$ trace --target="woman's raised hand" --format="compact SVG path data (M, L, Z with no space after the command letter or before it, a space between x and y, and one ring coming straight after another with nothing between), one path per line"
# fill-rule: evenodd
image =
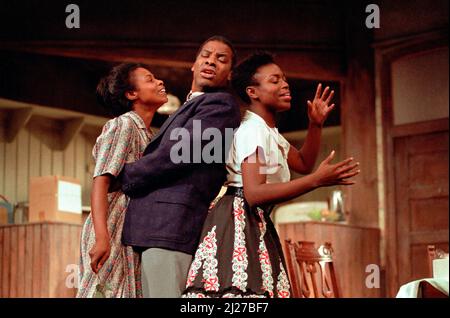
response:
M334 91L332 90L327 86L322 93L322 84L319 84L316 90L316 93L313 101L307 101L308 107L308 116L311 124L319 126L322 126L331 111L335 106L335 104L329 105L334 95Z

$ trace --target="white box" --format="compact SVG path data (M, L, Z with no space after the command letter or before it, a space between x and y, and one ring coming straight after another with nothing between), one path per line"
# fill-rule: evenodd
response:
M433 262L433 278L449 278L449 259L448 257L446 258L438 259L434 259Z

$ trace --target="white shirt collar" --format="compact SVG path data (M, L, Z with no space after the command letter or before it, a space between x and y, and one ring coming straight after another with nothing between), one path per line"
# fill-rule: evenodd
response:
M204 92L194 92L191 90L187 96L186 101L187 102L196 97L200 96L204 94Z
M245 113L244 118L242 119L247 120L254 120L263 124L266 126L270 129L270 128L267 124L265 120L259 115L249 110L246 110Z
M255 113L247 109L243 119L244 121L249 120L258 122L262 124L267 128L269 132L275 139L278 145L280 145L282 148L286 157L289 152L290 147L290 143L285 139L283 135L279 132L277 127L273 127L268 126L266 122L262 117Z

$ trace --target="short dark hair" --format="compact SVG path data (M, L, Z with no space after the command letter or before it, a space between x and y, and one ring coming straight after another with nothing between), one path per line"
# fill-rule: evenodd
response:
M247 87L252 85L256 86L260 84L253 78L258 69L262 66L275 63L274 60L273 55L267 52L256 52L240 62L238 66L233 70L232 74L231 83L232 87L236 93L246 104L250 104L251 100L246 91Z
M107 75L101 79L97 86L96 93L97 99L101 105L105 107L108 112L115 116L119 116L127 112L132 110L133 102L126 97L125 93L134 89L135 89L134 83L131 78L131 73L138 68L144 68L148 70L150 69L147 64L131 62L122 63L113 67Z
M196 54L196 58L197 58L206 44L212 41L216 41L221 42L225 44L231 49L232 53L231 65L232 69L236 65L237 57L236 51L233 44L226 37L219 35L214 35L209 38L202 43L198 50Z

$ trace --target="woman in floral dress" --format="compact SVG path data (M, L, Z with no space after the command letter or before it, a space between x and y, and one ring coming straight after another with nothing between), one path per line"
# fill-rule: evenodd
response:
M168 100L163 82L155 78L147 66L139 63L123 63L113 68L107 76L101 80L97 88L97 95L99 102L110 110L113 115L118 116L106 123L94 146L93 153L95 164L91 197L91 213L86 220L82 230L81 241L80 277L77 297L83 298L96 297L118 298L123 297L142 297L140 266L140 257L131 247L122 245L121 238L124 219L129 199L120 189L113 189L114 179L119 174L125 163L138 160L142 155L152 136L150 125L156 110Z
M264 53L256 53L245 60L233 71L232 82L234 90L249 107L238 130L236 131L227 162L227 193L212 205L204 225L202 235L188 274L186 289L182 297L290 297L291 292L281 245L270 215L273 205L293 198L321 186L354 184L347 179L357 174L356 167L351 158L336 164L330 164L334 151L323 161L315 172L311 173L320 148L321 127L334 105L329 106L333 94L328 87L323 91L319 83L313 102L308 101L308 115L310 122L307 136L301 149L297 150L280 134L275 126L275 116L277 112L289 109L291 98L288 84L283 73L270 54ZM290 169L300 173L310 175L290 181Z

